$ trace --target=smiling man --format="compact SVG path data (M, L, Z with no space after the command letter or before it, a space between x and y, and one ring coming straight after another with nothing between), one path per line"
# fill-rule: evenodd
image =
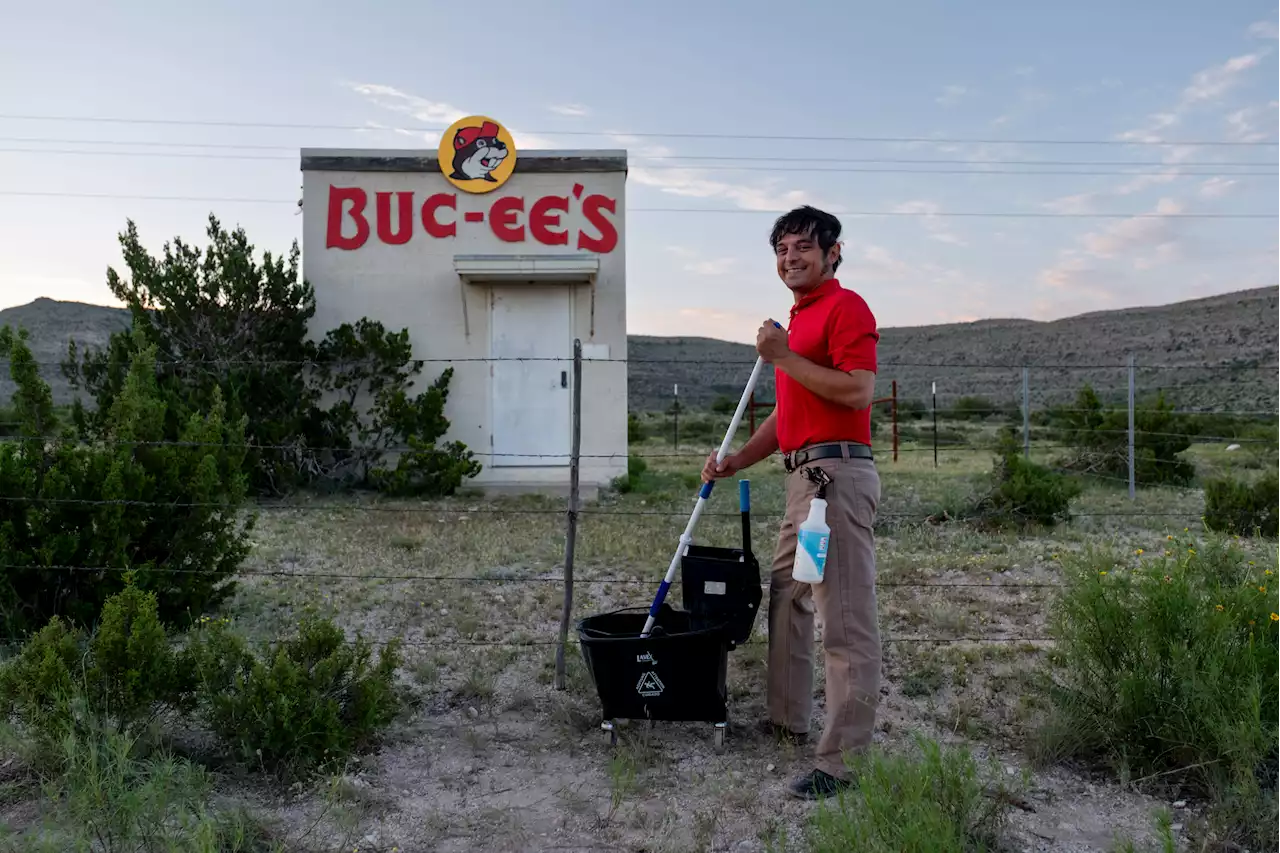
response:
M758 331L757 352L775 368L776 408L747 443L717 466L714 452L703 467L703 480L731 476L781 450L786 472L786 511L773 559L769 600L768 718L761 723L768 732L799 740L807 738L812 713L815 610L821 616L826 680L826 721L816 748L815 769L791 784L792 794L808 799L832 795L850 782L843 755L864 750L871 744L879 697L881 647L877 616L873 527L882 489L871 451L870 406L874 396L878 334L875 318L862 297L841 285L834 275L840 263L840 221L830 214L805 205L777 219L770 236L779 276L795 297L786 332L767 319ZM826 473L827 524L832 528L822 582L812 585L792 579L798 531L819 488L804 472L815 467Z

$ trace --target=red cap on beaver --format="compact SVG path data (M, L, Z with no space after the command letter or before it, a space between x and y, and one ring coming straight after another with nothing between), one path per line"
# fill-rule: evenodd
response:
M456 133L454 141L455 149L461 149L472 143L476 139L482 136L489 137L496 137L498 133L498 127L493 122L485 122L479 127L466 127L461 129Z

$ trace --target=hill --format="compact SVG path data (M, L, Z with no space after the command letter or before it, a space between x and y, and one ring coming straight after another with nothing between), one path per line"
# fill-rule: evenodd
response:
M1049 322L995 318L967 323L882 329L877 394L889 395L892 380L898 382L900 398L928 402L931 382L937 381L940 407L964 395L981 395L999 404L1015 404L1021 399L1022 365L1029 366L1033 405L1070 400L1084 381L1122 398L1127 386L1126 353L1136 353L1138 395L1162 388L1182 407L1274 411L1277 400L1277 374L1274 368L1280 337L1277 333L1280 292L1273 286L1160 306L1097 312ZM709 338L630 336L629 405L634 410L659 410L670 405L673 384L679 384L681 401L688 406L705 407L721 395L737 400L755 359L754 347ZM0 324L20 325L30 330L33 349L58 404L69 403L73 394L57 368L72 338L82 347L102 348L112 332L128 327L129 313L121 309L41 298L25 305L0 311ZM772 400L772 370L766 365L757 398ZM5 370L0 379L0 404L7 404L14 388Z

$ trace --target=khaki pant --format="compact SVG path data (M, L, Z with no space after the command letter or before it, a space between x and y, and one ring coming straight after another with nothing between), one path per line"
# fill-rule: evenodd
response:
M841 778L849 777L842 753L864 751L871 743L879 697L881 654L875 586L876 570L873 527L881 491L880 479L873 460L836 458L813 461L804 467L822 467L832 480L826 488L826 520L831 532L822 583L812 585L791 580L798 530L818 489L798 468L786 477L786 516L779 535L772 567L769 600L768 713L772 722L798 733L808 733L813 703L813 677L815 610L821 619L826 681L826 724L816 748L816 768Z

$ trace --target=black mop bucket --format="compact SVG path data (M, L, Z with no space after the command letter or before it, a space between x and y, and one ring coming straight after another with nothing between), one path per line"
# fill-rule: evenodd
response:
M616 743L616 721L620 719L661 721L713 722L716 748L722 747L727 723L727 653L749 639L762 597L760 568L750 548L748 481L740 481L743 540L742 549L690 545L681 557L683 611L662 603L649 636L642 636L650 608L628 608L584 618L577 625L581 650L602 704L603 724L611 743Z
M724 722L727 698L726 678L729 641L722 624L694 628L689 614L663 606L651 635L640 637L649 608L626 609L584 618L578 625L579 638L585 660L599 694L606 720L627 719Z

